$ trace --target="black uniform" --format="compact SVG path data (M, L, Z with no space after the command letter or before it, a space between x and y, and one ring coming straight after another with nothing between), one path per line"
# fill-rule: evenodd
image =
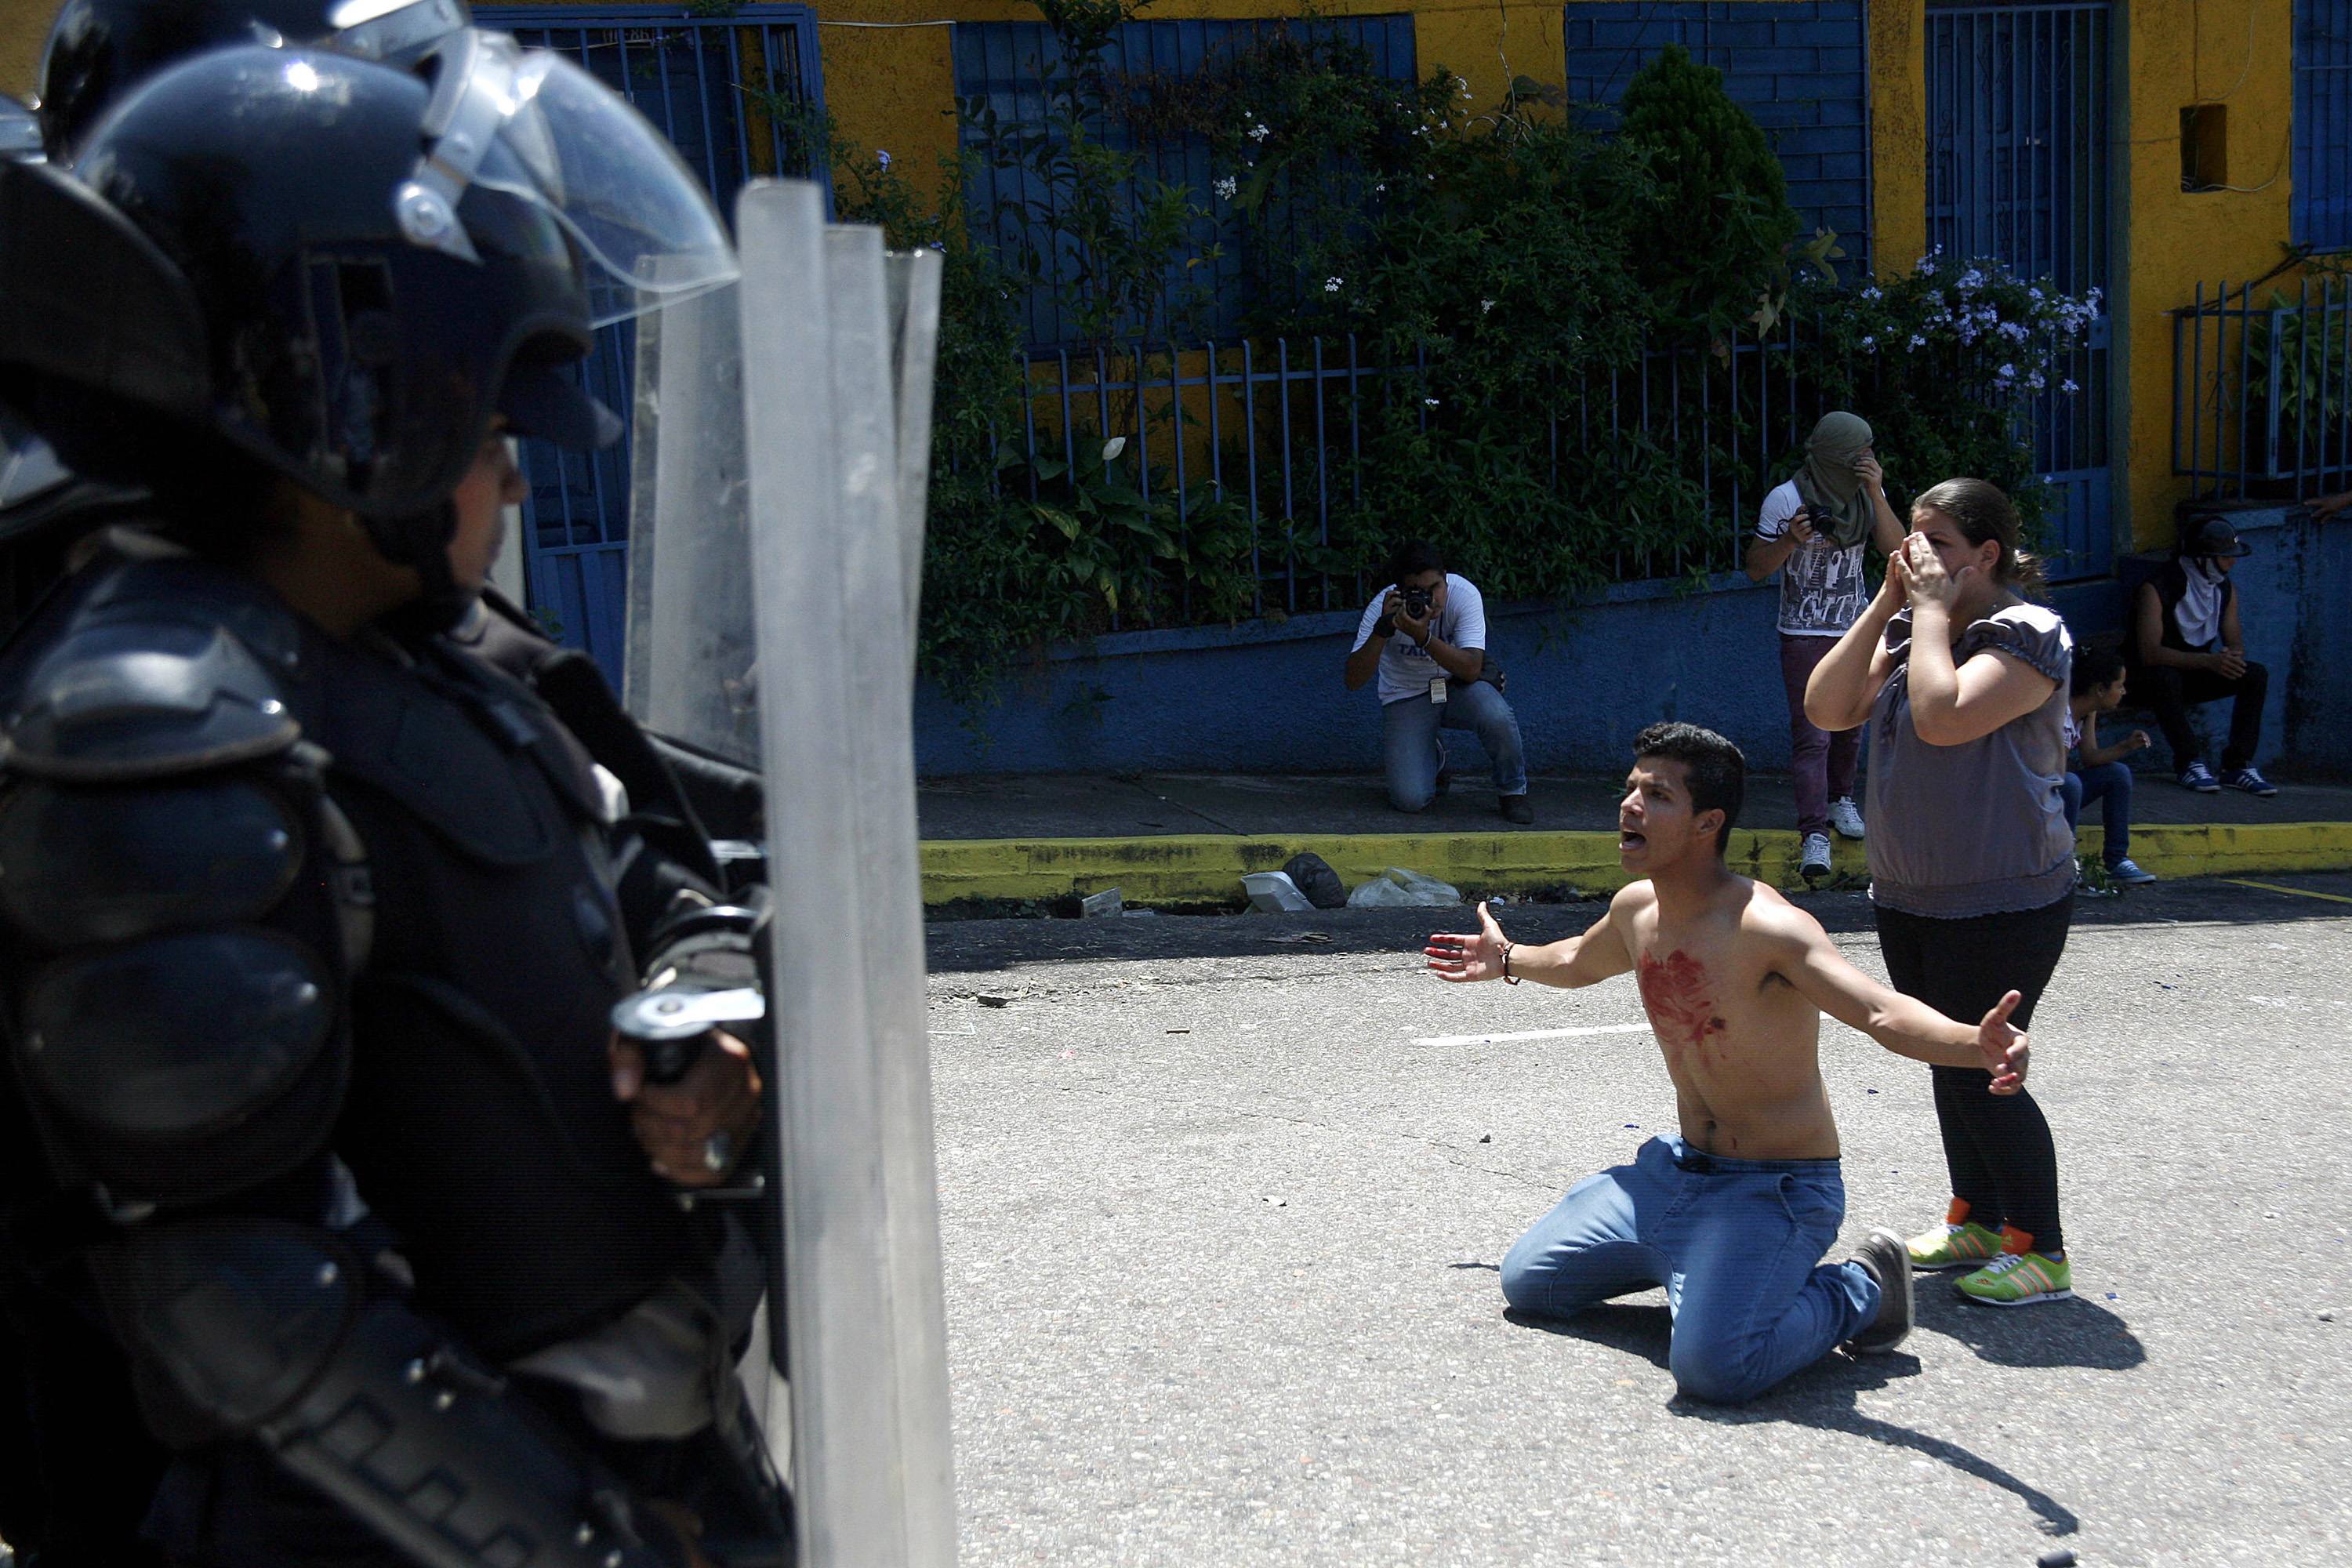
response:
M607 1014L635 979L611 877L601 794L585 754L526 689L438 636L340 643L316 633L247 577L180 557L100 562L68 585L0 662L0 711L9 715L0 801L0 890L14 1100L39 1128L47 1181L17 1225L66 1316L97 1303L128 1335L150 1425L192 1452L166 1490L178 1529L269 1504L274 1476L235 1452L242 1429L284 1431L327 1415L299 1390L372 1334L382 1373L444 1351L457 1382L608 1323L673 1280L716 1300L713 1244L649 1170L608 1083ZM576 1426L566 1391L518 1379L505 1401L532 1401ZM334 1167L340 1160L374 1213L354 1226ZM244 1299L215 1301L224 1259L238 1269Z

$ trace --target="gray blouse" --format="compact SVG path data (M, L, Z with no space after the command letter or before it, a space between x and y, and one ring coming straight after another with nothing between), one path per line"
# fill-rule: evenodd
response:
M2019 659L2057 683L2050 697L2035 710L1974 741L1952 746L1930 745L1919 737L1910 715L1907 676L1913 621L1908 607L1895 615L1885 631L1885 646L1898 661L1874 705L1867 784L1867 857L1874 902L1900 912L1955 920L2044 907L2067 895L2074 880L2074 837L2065 822L2062 793L2066 751L2062 724L2067 710L2073 646L2063 618L2044 605L2020 603L1969 624L1953 649L1956 667L1989 648Z

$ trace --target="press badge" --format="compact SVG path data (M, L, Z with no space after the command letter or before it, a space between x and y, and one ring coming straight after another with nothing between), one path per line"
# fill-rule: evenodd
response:
M1441 675L1431 679L1429 689L1430 700L1433 705L1444 705L1447 700L1447 678Z

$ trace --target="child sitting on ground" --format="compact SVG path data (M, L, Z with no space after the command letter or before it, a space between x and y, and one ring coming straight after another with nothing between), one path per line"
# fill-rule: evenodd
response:
M2063 782L2065 817L2070 828L2077 827L2083 807L2091 801L2102 802L2105 831L2102 857L2109 887L2150 883L2158 879L2128 858L2132 773L2122 759L2151 744L2147 731L2136 729L2111 747L2099 743L2097 716L2120 707L2126 685L2126 665L2120 651L2108 646L2077 647L2072 667L2069 707L2063 723L2068 747L2080 757L2077 767L2066 773ZM2078 879L2078 895L2095 891Z

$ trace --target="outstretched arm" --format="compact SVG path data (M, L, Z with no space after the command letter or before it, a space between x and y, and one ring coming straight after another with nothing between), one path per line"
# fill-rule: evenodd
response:
M2007 1021L2021 996L2011 990L1975 1025L1959 1022L1869 977L1846 961L1811 916L1791 909L1778 922L1772 936L1785 950L1775 969L1804 996L1832 1017L1869 1036L1895 1054L1937 1066L1982 1068L1992 1074L1991 1092L2011 1095L2022 1087L2029 1063L2030 1037Z
M1540 946L1521 946L1509 942L1486 903L1479 904L1480 932L1475 933L1433 932L1425 950L1432 969L1443 980L1458 984L1505 978L1507 954L1508 977L1567 988L1581 987L1632 970L1633 960L1613 900L1608 913L1580 935Z

